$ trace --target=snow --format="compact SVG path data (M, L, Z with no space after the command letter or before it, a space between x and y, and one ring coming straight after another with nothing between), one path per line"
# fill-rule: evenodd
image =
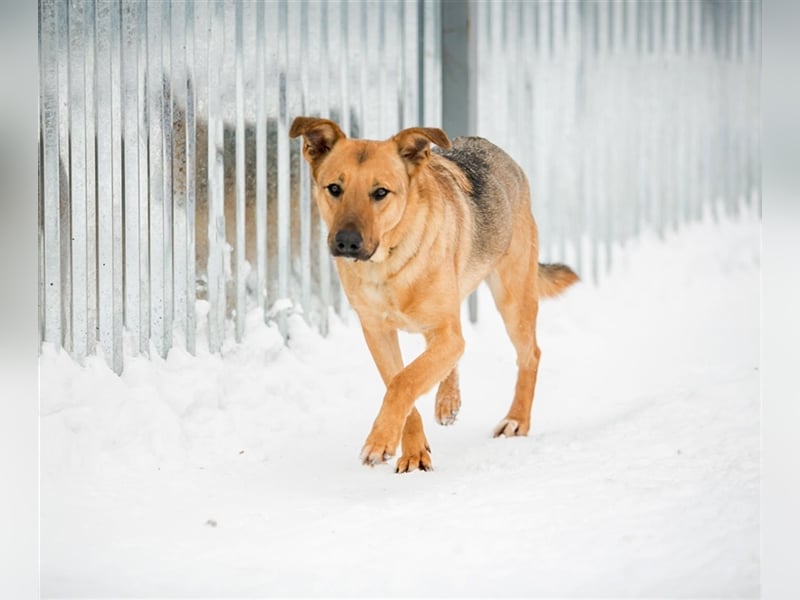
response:
M512 401L516 360L486 288L480 288L478 324L463 323L467 349L461 363L462 406L455 425L441 428L433 419L433 392L419 399L435 471L396 475L392 465L363 467L357 457L381 402L383 386L352 314L346 322L333 318L329 337L322 339L297 316L289 320L290 342L285 348L277 331L252 312L243 344L226 344L222 357L203 351L202 331L197 358L176 347L165 360L126 357L126 371L118 378L95 356L82 367L47 345L40 358L41 438L41 568L43 596L411 595L755 597L759 595L759 219L749 208L735 217L689 225L661 240L649 235L614 252L615 269L596 286L580 283L562 297L544 301L539 312L539 342L543 352L529 437L492 439L491 431ZM402 336L404 356L413 358L422 348L421 338Z

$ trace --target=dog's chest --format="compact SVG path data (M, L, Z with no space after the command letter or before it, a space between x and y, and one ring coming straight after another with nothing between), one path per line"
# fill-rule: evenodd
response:
M389 283L382 281L373 281L362 279L351 299L351 303L356 311L361 317L379 321L391 327L411 332L421 332L421 326L410 305L407 290L399 290Z

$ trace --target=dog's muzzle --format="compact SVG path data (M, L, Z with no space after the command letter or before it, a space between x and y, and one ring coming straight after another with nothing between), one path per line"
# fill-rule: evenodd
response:
M332 256L350 258L357 260L368 260L372 255L374 251L368 251L364 246L364 241L360 232L356 230L346 229L337 232L329 246Z

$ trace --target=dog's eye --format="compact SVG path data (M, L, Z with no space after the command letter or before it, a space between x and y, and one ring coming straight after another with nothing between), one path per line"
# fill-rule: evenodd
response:
M384 188L379 188L374 191L372 195L375 200L378 201L382 200L387 196L389 192Z
M335 198L340 196L342 192L342 191L341 187L337 184L334 183L327 186L327 189L331 196L335 197Z

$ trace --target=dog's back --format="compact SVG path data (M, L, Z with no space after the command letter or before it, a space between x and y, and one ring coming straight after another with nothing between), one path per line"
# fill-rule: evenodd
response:
M472 260L480 263L493 262L506 252L512 237L512 228L508 225L522 213L524 220L532 219L530 208L530 198L527 178L517 163L504 151L484 138L476 137L457 137L449 149L435 148L432 153L454 163L462 171L469 183L469 189L464 191L469 200L474 222L473 229Z

